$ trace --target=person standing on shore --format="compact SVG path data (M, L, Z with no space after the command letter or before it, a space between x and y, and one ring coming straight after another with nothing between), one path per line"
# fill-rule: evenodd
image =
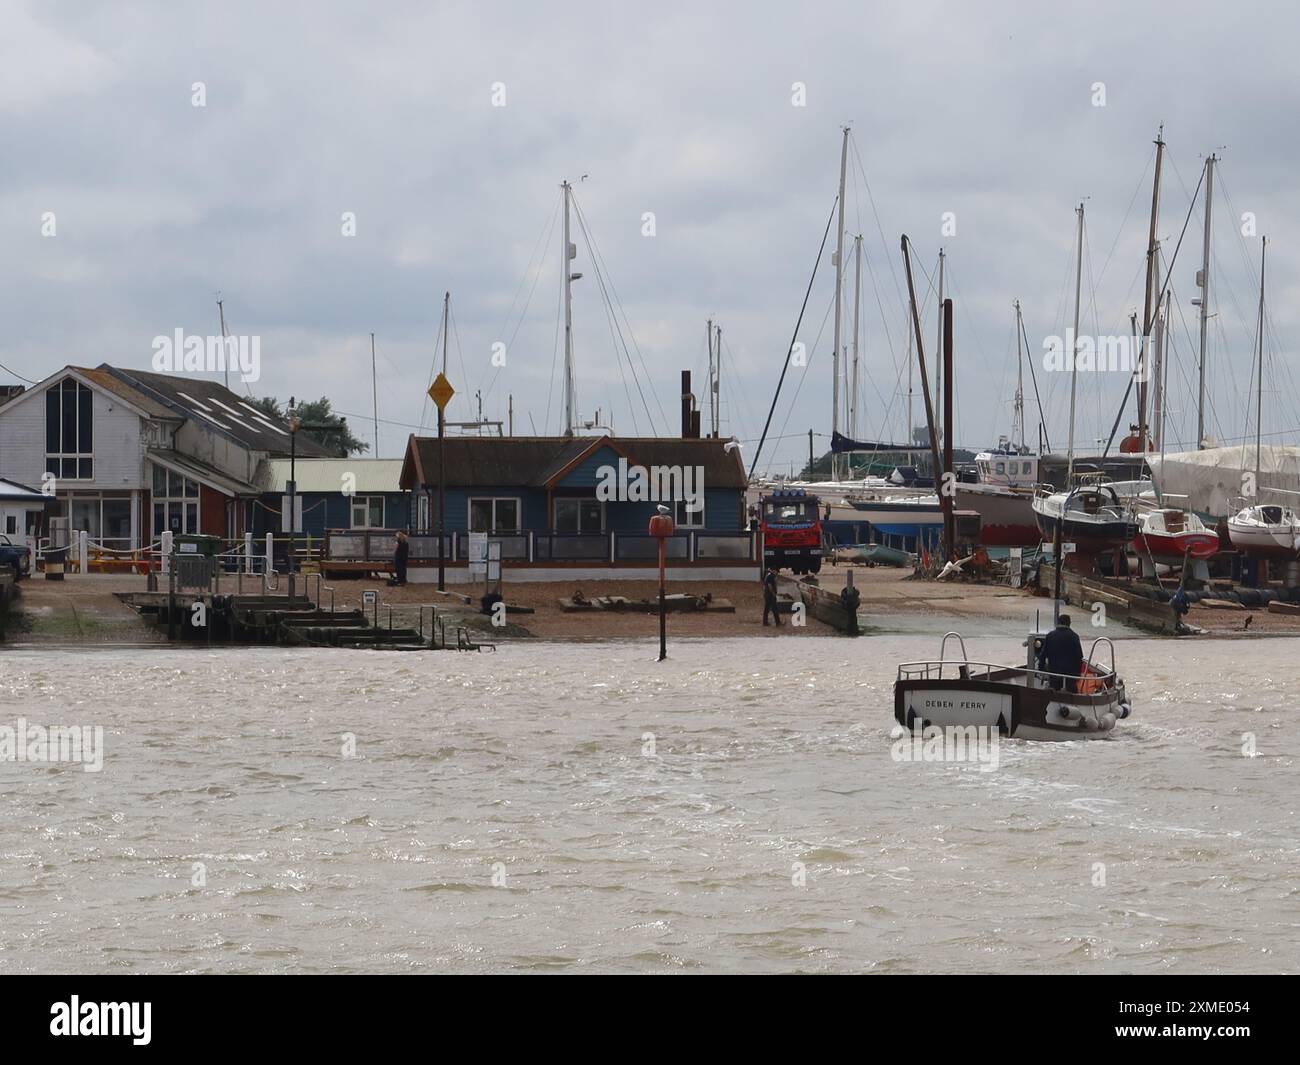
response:
M396 544L394 556L394 574L393 585L402 586L407 583L407 564L409 556L409 542L407 534L404 530L399 530L396 536Z
M781 624L777 607L778 602L777 589L777 569L769 567L763 581L763 600L764 604L762 625L767 626L769 611L776 626L780 628Z

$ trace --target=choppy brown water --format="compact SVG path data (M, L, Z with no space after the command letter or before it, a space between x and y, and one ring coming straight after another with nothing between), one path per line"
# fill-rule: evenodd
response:
M0 971L846 971L1297 971L1300 967L1299 645L1287 640L1222 643L1122 641L1118 654L1137 712L1113 740L1060 744L1004 743L996 772L969 765L896 763L890 758L891 689L896 661L934 656L931 637L680 642L660 665L648 645L514 645L494 655L252 650L17 651L0 656L0 723L101 724L107 736L103 771L0 762ZM968 641L971 657L1014 662L1023 654L1012 637ZM342 733L356 735L356 758L341 757ZM195 862L206 866L206 887L191 886ZM1254 733L1257 756L1243 756L1243 733Z

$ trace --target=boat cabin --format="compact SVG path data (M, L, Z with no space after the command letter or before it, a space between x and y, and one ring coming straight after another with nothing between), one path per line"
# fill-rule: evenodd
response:
M980 483L1015 488L1033 488L1038 482L1038 460L1037 456L1010 451L985 451L976 456L975 463Z

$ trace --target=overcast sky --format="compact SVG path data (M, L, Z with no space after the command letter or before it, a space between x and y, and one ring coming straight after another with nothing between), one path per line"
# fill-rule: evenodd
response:
M922 296L942 244L956 310L957 444L978 448L1009 432L1016 371L1013 300L1020 299L1034 356L1072 317L1075 205L1087 200L1083 333L1123 334L1140 301L1155 135L1163 122L1167 147L1159 234L1172 257L1208 151L1219 149L1210 349L1211 431L1222 440L1246 435L1260 239L1242 237L1240 215L1252 211L1269 244L1264 432L1281 434L1300 423L1290 365L1300 323L1300 95L1296 56L1300 14L1253 4L927 4L552 4L258 3L69 4L0 2L0 364L36 380L69 363L147 368L155 335L216 332L219 291L231 333L262 337L262 375L254 394L328 396L364 439L372 439L369 333L377 334L380 455L397 455L423 420L444 290L453 301L448 374L458 391L449 418L484 416L503 419L513 394L516 433L559 429L559 182L572 179L632 356L615 340L588 244L575 218L574 330L580 415L602 414L620 434L677 432L680 369L693 369L701 392L707 317L724 328L723 427L753 455L837 188L841 125L853 126L845 229L865 236L861 437L905 433L906 342L899 235L912 237ZM833 267L826 255L799 335L811 358L789 374L759 467L785 469L806 457L808 429L830 436ZM1172 273L1175 312L1170 448L1194 440L1195 276L1202 250L1199 202ZM1080 380L1078 442L1106 436L1127 382L1120 373ZM1053 446L1066 436L1069 376L1039 373ZM845 344L852 312L852 257L846 253ZM937 329L930 295L924 340L931 359ZM1028 437L1035 438L1038 412L1026 377ZM505 368L491 365L496 342L507 344Z

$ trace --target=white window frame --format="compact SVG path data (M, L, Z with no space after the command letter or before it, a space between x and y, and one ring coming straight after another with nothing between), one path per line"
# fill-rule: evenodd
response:
M78 447L80 447L80 407L83 395L87 397L90 404L90 434L93 442L96 436L95 427L95 391L71 376L62 379L45 391L47 398L50 391L59 393L59 427L58 431L60 450L52 452L47 449L45 453L46 469L48 473L51 460L57 461L59 469L56 475L57 481L94 481L97 469L93 443L90 450L69 452L62 449L63 439L62 431L64 394L63 385L69 381L75 386L73 390L75 412L74 416ZM71 460L76 468L76 476L68 477L63 474L64 460ZM91 462L91 475L87 477L80 476L80 466L83 459ZM42 426L48 448L48 398L45 399L45 418Z
M386 527L384 521L386 517L386 501L384 495L355 495L350 498L349 511L350 529L373 529ZM374 525L369 522L371 505L378 500L381 520L379 525ZM362 505L366 507L366 519L364 523L356 523L356 508Z
M701 497L699 509L695 511L690 511L686 508L690 500L680 499L674 501L674 527L681 529L701 529L706 527L706 503Z
M202 484L194 478L179 474L158 463L151 463L150 490L150 510L148 526L151 531L150 539L161 536L162 532L171 530L167 520L171 503L181 503L181 534L198 533L202 527ZM172 478L181 478L183 494L186 481L192 483L197 491L192 495L176 495L167 494L160 496L152 492L153 480L152 470L162 471L167 476L167 485L169 494ZM154 507L160 504L164 506L164 527L160 529L155 528L155 516ZM195 506L193 523L188 520L188 505Z
M490 528L486 530L477 530L493 535L518 535L523 531L522 508L522 497L502 496L472 496L467 498L466 521L466 531L472 531L472 516L475 503L491 503L491 508ZM515 504L516 524L514 528L501 528L498 520L497 505L502 502L509 502Z

